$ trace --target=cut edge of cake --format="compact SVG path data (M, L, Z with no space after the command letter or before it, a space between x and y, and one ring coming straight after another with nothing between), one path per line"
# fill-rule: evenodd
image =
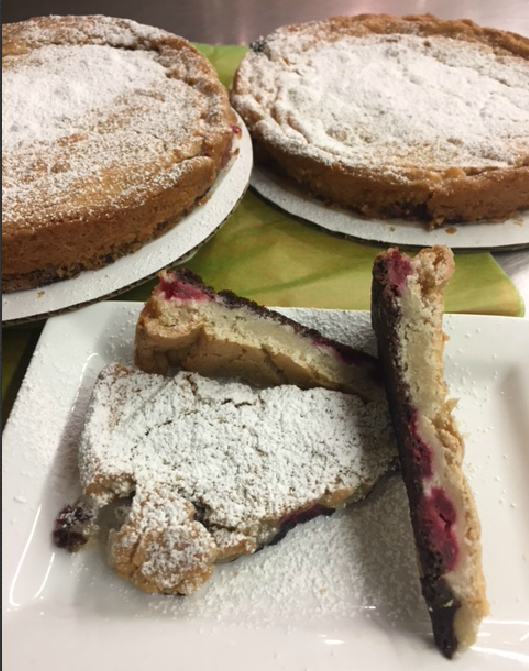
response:
M473 496L463 471L464 442L453 414L456 401L449 398L444 376L443 354L446 337L442 329L444 305L443 291L454 270L453 253L445 247L437 246L420 252L413 259L393 248L376 256L373 270L372 317L380 357L385 373L388 402L396 434L402 473L406 485L421 574L422 591L430 613L435 643L444 655L449 658L475 643L479 624L488 612L485 581L482 567L481 530Z
M281 384L294 384L302 388L319 386L358 395L365 400L374 400L383 395L383 382L378 361L367 353L324 337L320 332L306 327L274 311L227 291L218 292L203 283L200 277L188 271L160 272L160 281L138 319L135 343L135 364L144 372L165 374L172 365L210 377L240 377L257 386L267 386Z

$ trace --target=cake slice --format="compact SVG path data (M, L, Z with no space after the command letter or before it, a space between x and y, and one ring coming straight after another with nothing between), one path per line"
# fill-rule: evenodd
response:
M307 328L273 311L227 291L217 293L210 287L204 285L199 277L189 272L161 272L159 283L143 310L137 323L135 347L135 363L141 370L151 373L166 373L171 364L211 377L225 376L234 377L239 376L251 383L261 386L284 384L294 384L302 388L319 387L357 394L367 400L379 398L384 392L378 361L366 353L323 337L318 331Z
M473 497L462 469L464 443L452 413L455 402L448 398L443 369L443 353L445 338L442 329L443 307L443 289L451 277L454 267L452 251L438 245L432 249L422 250L413 260L394 248L376 257L373 270L372 317L380 357L385 373L389 407L397 439L402 474L407 488L412 525L420 564L422 591L430 612L435 643L447 658L475 643L479 623L488 611L481 557L480 526Z
M83 493L100 507L115 502L128 506L123 523L109 533L109 562L118 574L148 592L191 594L211 576L214 563L251 554L264 545L276 542L291 528L318 515L329 514L338 506L364 498L382 476L394 466L397 456L386 400L366 403L355 396L319 388L302 390L292 384L260 389L235 381L207 379L195 373L181 372L173 377L147 374L113 363L102 371L95 386L80 442L79 463ZM74 543L69 543L66 527L60 528L62 545L75 550L79 540L79 522L84 515L63 515L63 524L73 518Z

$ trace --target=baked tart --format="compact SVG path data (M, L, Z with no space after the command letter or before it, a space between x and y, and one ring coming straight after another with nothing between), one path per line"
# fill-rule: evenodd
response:
M348 207L368 217L398 217L426 220L431 228L449 222L505 219L518 210L529 206L529 39L512 33L482 28L469 21L444 21L428 15L397 18L385 15L363 15L284 26L252 45L235 75L230 99L250 130L258 159L278 169L314 195L334 205Z
M39 18L3 26L2 184L2 291L13 291L43 285L98 268L138 248L170 228L206 194L230 156L236 121L227 93L210 63L190 43L176 35L128 20L96 16Z
M90 511L83 502L61 512L54 535L56 543L73 551L84 544L89 521L94 529L98 506L120 504L122 520L111 528L108 538L109 561L117 574L147 592L191 594L212 576L214 563L251 555L264 545L276 543L294 526L320 515L330 515L337 506L364 498L384 474L395 467L396 449L385 400L367 403L355 396L319 388L302 390L294 385L282 385L259 389L235 380L213 380L194 373L180 372L173 376L151 375L114 363L102 371L96 383L80 441L79 464L83 493L93 505Z

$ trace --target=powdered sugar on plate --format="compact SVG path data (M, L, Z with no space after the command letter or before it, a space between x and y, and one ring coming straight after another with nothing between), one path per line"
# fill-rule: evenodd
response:
M318 32L317 24L309 24L307 31L280 29L271 35L258 52L249 52L240 70L240 88L247 90L234 97L236 108L257 118L254 130L268 142L294 154L315 158L326 163L339 162L353 168L393 173L404 180L408 170L426 169L447 170L455 167L466 171L522 165L529 150L529 64L523 58L504 52L499 56L488 46L436 35L424 36L409 34L342 36L334 42Z
M190 600L151 599L149 609L154 613L199 618L215 613L220 620L233 623L240 622L240 612L244 610L246 624L253 627L280 622L293 627L328 616L337 620L362 616L393 623L411 629L421 623L424 632L428 631L428 616L421 595L406 495L402 480L397 476L381 484L364 502L336 513L331 518L319 518L291 531L287 540L272 548L266 548L249 559L242 558L232 565L219 567L215 578ZM385 605L382 613L378 607L382 601Z

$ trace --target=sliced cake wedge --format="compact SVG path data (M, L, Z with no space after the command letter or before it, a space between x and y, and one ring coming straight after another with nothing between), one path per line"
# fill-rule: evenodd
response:
M397 439L402 474L406 485L421 574L422 591L430 612L435 643L447 658L475 643L479 624L488 611L483 571L479 521L473 497L463 471L464 442L453 415L455 401L449 398L444 378L443 355L445 337L442 328L444 306L443 291L454 270L453 253L444 246L420 251L413 259L393 248L376 257L373 270L372 319L386 380L388 403Z
M211 377L239 377L258 386L294 384L302 388L320 387L356 394L369 401L385 394L378 361L367 353L325 338L318 331L310 329L267 308L227 291L217 293L210 287L204 285L199 277L189 272L161 272L159 283L142 312L137 323L135 346L135 363L141 370L151 373L166 373L171 364Z
M211 577L214 562L231 560L278 541L295 525L319 515L331 514L336 507L365 498L381 477L395 466L397 454L386 401L364 403L359 397L320 388L302 390L292 384L260 389L235 381L207 379L195 373L181 372L172 377L148 374L113 363L102 371L96 383L80 442L79 465L83 493L101 507L116 501L127 508L123 522L109 533L109 562L118 574L148 592L190 594ZM68 528L61 528L62 546L75 548L79 539L79 515L72 516L74 543L68 543Z

